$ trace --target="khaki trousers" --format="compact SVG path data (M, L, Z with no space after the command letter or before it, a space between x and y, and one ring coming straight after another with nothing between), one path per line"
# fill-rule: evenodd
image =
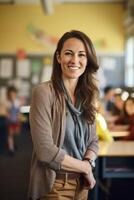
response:
M52 190L50 193L39 199L40 200L87 200L88 196L88 190L82 189L81 183L80 182L80 178L76 178L78 179L74 179L64 180L56 179Z

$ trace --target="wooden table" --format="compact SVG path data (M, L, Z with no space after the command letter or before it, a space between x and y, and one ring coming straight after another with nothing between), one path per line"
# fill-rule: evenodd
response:
M134 141L121 141L105 142L101 142L103 141L99 142L99 157L105 157L105 156L109 157L114 156L114 157L119 156L124 156L122 157L126 156L124 157L129 156L134 156Z
M114 141L112 142L99 142L99 155L96 163L96 167L95 174L97 182L96 186L94 190L95 190L94 196L94 200L100 200L99 197L99 185L98 183L105 178L109 179L114 178L134 178L134 141Z
M129 131L110 131L110 135L111 133L112 137L117 138L121 138L129 135Z

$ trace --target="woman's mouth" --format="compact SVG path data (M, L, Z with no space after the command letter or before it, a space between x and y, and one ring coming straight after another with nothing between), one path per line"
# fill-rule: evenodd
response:
M69 69L76 70L80 69L80 67L74 66L68 66Z

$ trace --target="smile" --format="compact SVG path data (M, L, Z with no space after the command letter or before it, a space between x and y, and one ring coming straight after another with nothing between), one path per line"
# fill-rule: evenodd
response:
M68 66L69 68L73 70L77 70L81 68L80 67L72 66Z

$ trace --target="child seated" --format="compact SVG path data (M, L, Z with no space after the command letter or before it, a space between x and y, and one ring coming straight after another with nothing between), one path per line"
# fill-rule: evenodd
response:
M134 140L134 96L129 96L127 100L125 102L123 110L124 111L123 113L116 122L116 124L119 124L128 125L128 126L127 130L129 131L129 135L124 138L126 140Z

